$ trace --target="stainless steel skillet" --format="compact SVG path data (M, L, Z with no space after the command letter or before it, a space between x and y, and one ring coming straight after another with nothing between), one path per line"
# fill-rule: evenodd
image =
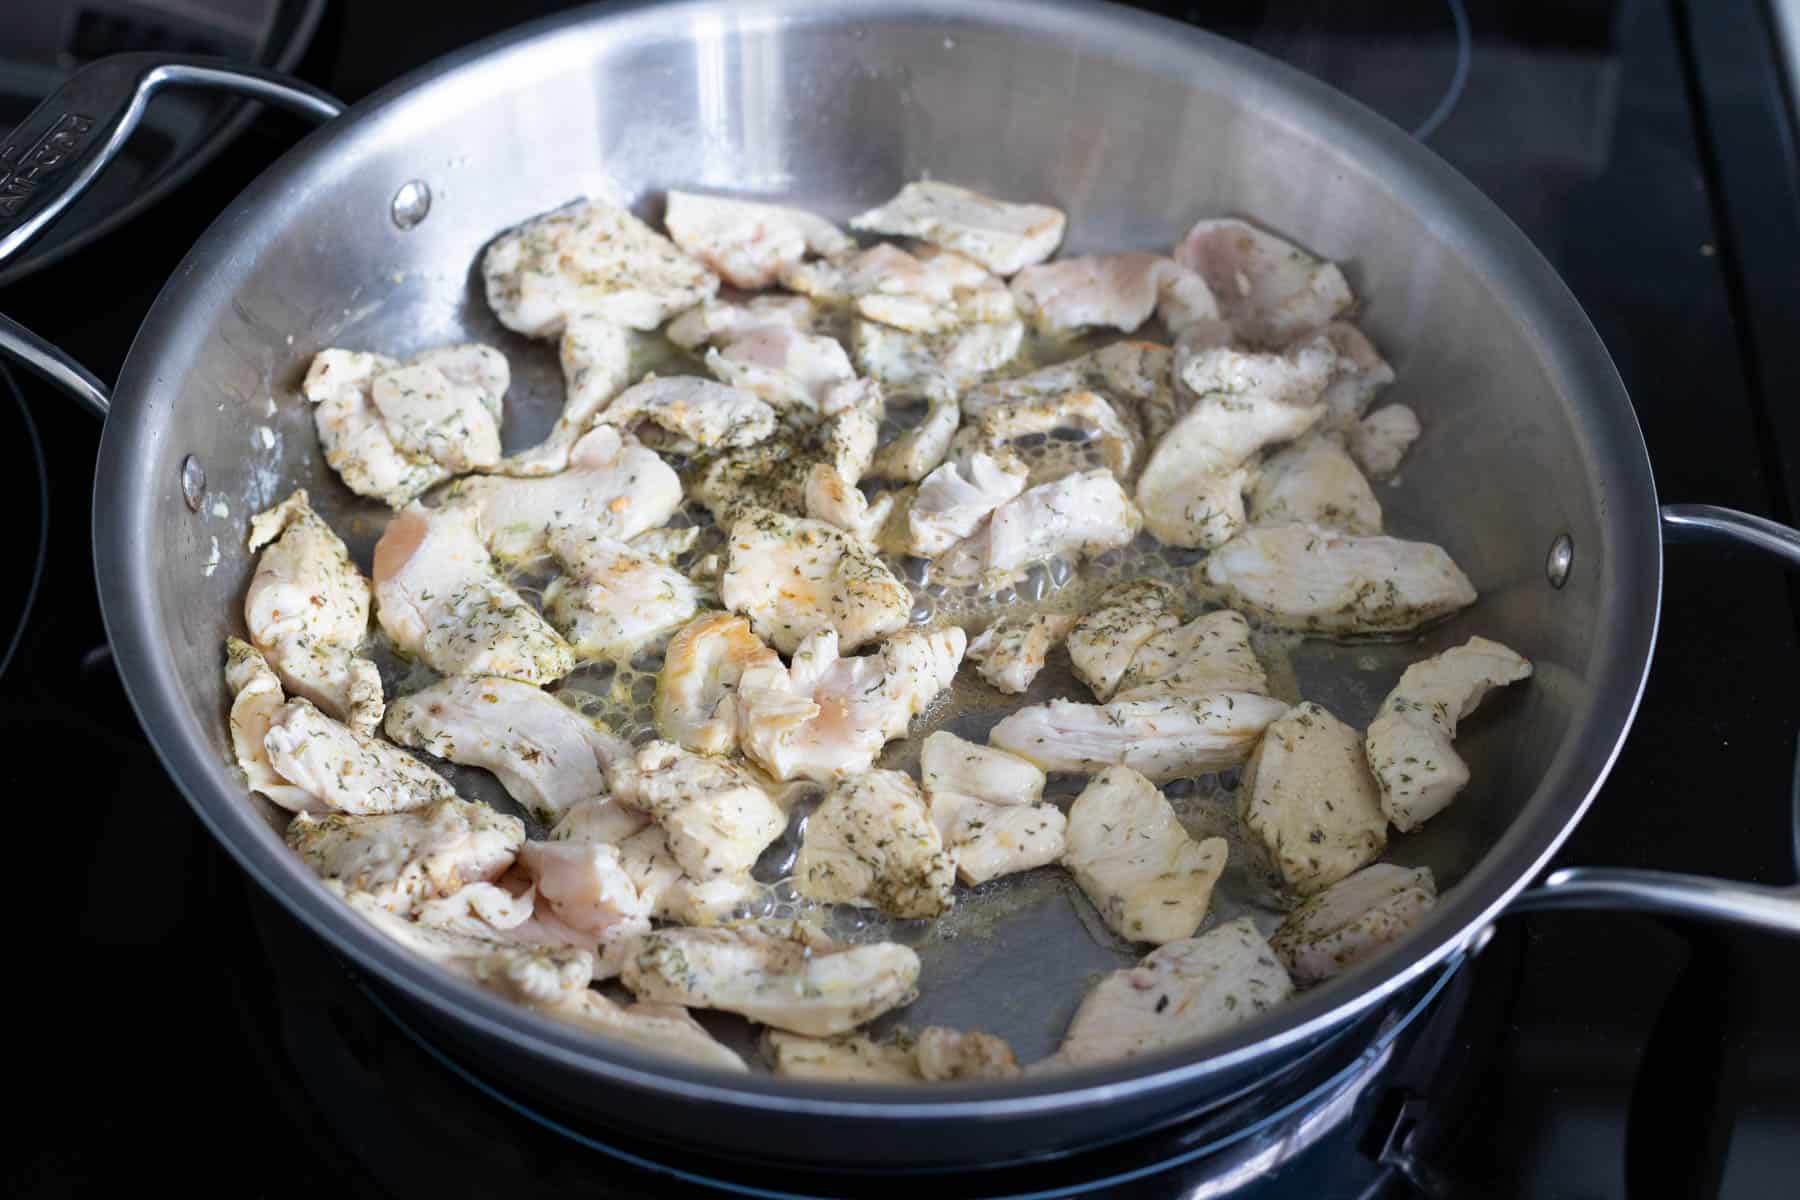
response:
M456 1036L473 1061L598 1120L669 1139L770 1158L904 1166L1041 1153L1120 1136L1252 1085L1355 1020L1378 1018L1404 989L1455 962L1502 912L1523 904L1634 904L1800 931L1800 902L1785 893L1705 880L1599 871L1564 872L1525 892L1602 783L1633 716L1655 641L1663 532L1748 540L1800 563L1793 532L1717 509L1661 513L1628 396L1580 308L1522 235L1460 177L1398 130L1321 85L1232 44L1123 10L1030 2L768 3L591 9L452 55L334 118L267 171L194 247L150 313L113 391L96 477L96 573L118 665L147 731L195 810L253 877L318 934ZM1419 409L1427 428L1398 489L1383 496L1393 528L1445 543L1484 594L1464 618L1407 648L1309 646L1296 673L1347 719L1363 721L1405 661L1478 631L1517 646L1539 666L1534 682L1467 731L1476 785L1423 834L1397 842L1395 858L1432 865L1447 893L1431 921L1392 953L1225 1037L1158 1058L1011 1083L890 1090L721 1077L637 1054L514 1008L436 972L383 941L322 891L280 843L275 814L248 799L229 762L218 646L238 626L247 515L302 484L365 555L384 518L329 477L294 386L314 350L343 343L399 351L469 337L501 344L515 365L508 439L525 445L544 433L562 398L551 354L499 330L467 274L481 246L499 229L583 194L616 197L650 214L669 185L778 197L841 217L925 172L1008 197L1052 199L1071 213L1070 251L1168 245L1199 215L1243 213L1348 266L1368 330L1400 372L1392 394ZM135 60L97 64L17 131L0 158L0 255L18 248L96 171L157 86L227 85L320 117L337 106L276 79ZM1051 1037L1091 971L1114 962L1063 902L1014 911L987 936L932 946L916 1019L995 1028L1031 1048ZM108 389L8 324L0 339L103 411Z

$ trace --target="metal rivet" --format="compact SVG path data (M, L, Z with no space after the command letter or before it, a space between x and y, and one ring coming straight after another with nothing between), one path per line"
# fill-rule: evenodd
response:
M190 454L182 462L180 474L181 489L185 502L191 511L199 511L206 486L206 474L200 462Z
M412 229L424 220L430 211L431 193L429 186L423 180L410 180L397 190L391 203L391 217L395 224L403 230Z
M1546 560L1546 572L1548 580L1552 587L1559 589L1565 585L1572 566L1574 553L1572 539L1565 533L1557 536L1552 543Z

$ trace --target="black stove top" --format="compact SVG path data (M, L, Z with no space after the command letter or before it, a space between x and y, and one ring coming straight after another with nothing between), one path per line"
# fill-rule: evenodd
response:
M20 832L43 812L66 813L27 856L18 894L30 900L13 992L28 1013L23 1122L1 1174L7 1194L88 1194L178 1175L215 1190L271 1196L467 1194L669 1196L703 1192L691 1177L730 1177L747 1193L882 1194L880 1181L787 1181L563 1127L490 1091L244 881L166 781L134 721L104 648L87 540L96 426L36 380L19 379L20 402L0 379L0 450L15 564L0 589L0 698ZM1416 132L1499 203L1556 264L1600 330L1635 398L1664 500L1717 502L1791 521L1800 497L1800 340L1787 336L1800 229L1787 101L1767 12L1756 0L1337 0L1222 0L1148 6L1238 38L1324 78ZM1066 1194L1091 1183L1114 1196L1773 1196L1793 1193L1800 1128L1800 947L1766 936L1620 914L1513 916L1414 1022L1327 1047L1316 1064L1217 1117L1025 1172L975 1172L924 1184L952 1195ZM1608 785L1559 861L1676 869L1782 884L1795 878L1793 766L1800 650L1791 582L1769 563L1694 547L1669 554L1660 646L1642 712ZM0 306L112 378L152 297L199 232L295 135L284 118L267 117L170 198L50 271L0 291ZM332 3L298 74L348 100L469 41L558 6L549 3Z

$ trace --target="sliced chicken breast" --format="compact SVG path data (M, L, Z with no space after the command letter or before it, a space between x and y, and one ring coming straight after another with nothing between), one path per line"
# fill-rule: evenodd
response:
M1024 325L1017 318L972 321L932 333L913 332L868 319L856 319L851 330L852 351L858 370L891 389L916 391L929 395L938 393L957 394L983 376L1012 362L1023 345Z
M1469 781L1469 768L1452 746L1459 722L1474 712L1491 690L1529 678L1532 664L1512 650L1489 639L1474 637L1468 642L1408 667L1371 722L1366 737L1367 760L1381 791L1381 809L1401 832L1412 831L1447 807Z
M1032 563L1058 558L1078 560L1130 543L1142 525L1143 517L1109 470L1098 469L1076 473L1029 489L996 507L985 526L944 552L932 565L933 578L953 584L978 582L983 588L996 589L1017 578Z
M1173 330L1197 320L1218 318L1218 308L1204 279L1172 259L1144 253L1129 253L1071 258L1024 268L1012 279L1011 290L1020 311L1039 331L1060 332L1104 326L1131 333L1157 312Z
M658 741L645 746L638 752L635 791L628 800L655 818L667 836L670 852L686 874L698 882L746 874L764 849L786 829L786 814L746 770L728 761L689 752L671 743Z
M909 183L888 203L851 219L851 227L860 231L911 237L963 254L997 275L1008 276L1048 258L1061 241L1067 218L1061 211L1044 205L1002 202L950 184L928 180Z
M802 261L808 255L834 255L853 251L856 243L828 220L802 210L778 205L670 190L663 222L675 244L735 287L757 289L773 286L784 270Z
M945 463L929 473L922 482L907 515L909 554L932 558L974 534L991 512L1023 490L1028 475L1021 464L994 457L978 449L962 463Z
M1430 868L1407 868L1380 862L1362 869L1309 899L1286 918L1270 939L1270 944L1299 983L1316 983L1370 958L1417 924L1436 903L1436 887Z
M1322 329L1338 356L1324 394L1329 412L1326 422L1336 428L1341 428L1363 416L1378 393L1395 379L1394 371L1364 334L1349 321L1334 321Z
M802 333L811 332L816 318L815 306L807 297L782 294L743 297L711 297L671 321L664 329L664 336L679 347L691 350L704 345L720 345L754 329L778 327Z
M719 595L728 609L748 615L758 636L782 652L792 652L809 633L833 628L843 649L849 651L906 626L912 606L911 593L870 547L825 522L754 509L739 517L730 529L727 563Z
M1349 452L1369 477L1377 479L1389 478L1397 471L1408 450L1421 434L1420 422L1414 410L1404 404L1394 403L1383 407L1363 418L1349 429Z
M287 844L320 878L369 897L390 911L410 916L431 900L451 895L472 884L492 882L508 871L526 840L521 820L452 796L411 811L362 815L301 813L290 822L284 836Z
M979 408L951 442L950 454L958 461L966 461L974 451L984 451L999 458L1009 453L1008 444L1018 439L1068 430L1085 435L1100 444L1105 466L1121 479L1128 479L1142 457L1143 441L1133 422L1126 420L1108 401L1095 391L1073 390L1046 396L997 401Z
M561 924L585 937L589 946L611 942L650 931L651 904L639 894L636 883L622 862L619 846L561 840L525 843L518 855L519 869L535 886L538 905L545 905Z
M1442 547L1381 536L1351 536L1303 524L1249 528L1213 552L1197 570L1237 608L1279 626L1315 636L1408 632L1475 602L1477 595L1473 586Z
M882 495L872 502L855 486L847 482L835 468L825 463L815 463L807 476L804 493L804 503L807 517L833 525L862 543L874 545L892 512L894 501L893 495Z
M749 1068L737 1054L716 1040L680 1006L642 1003L621 1004L593 989L584 989L544 1009L549 1015L653 1053L731 1072L745 1072Z
M1279 345L1325 326L1353 304L1353 295L1339 268L1239 219L1217 219L1197 221L1172 253L1177 262L1201 275L1211 289L1222 316L1244 340L1263 345Z
M1267 676L1251 645L1249 625L1242 615L1227 609L1208 613L1180 627L1155 633L1135 653L1114 697L1119 701L1136 701L1223 691L1268 694Z
M509 379L506 361L499 352L487 346L472 345L431 352L439 356L436 364L423 355L372 377L369 395L397 449L404 454L437 462L453 475L491 467L501 461L500 400ZM468 356L480 361L468 364L445 356Z
M786 273L783 284L822 302L848 305L865 318L911 332L938 333L969 323L1010 320L1015 315L1014 301L1004 284L967 256L929 246L916 255L891 244L880 244L834 261L805 264Z
M961 421L961 409L953 395L940 393L929 400L927 412L919 423L903 431L886 445L879 448L871 465L869 478L912 483L922 480L943 463Z
M855 372L842 346L832 338L778 326L765 326L748 330L705 354L706 368L725 383L764 400L776 410L827 415L844 404L834 393L855 382Z
M907 1083L961 1079L1009 1078L1019 1072L1010 1044L995 1035L930 1026L914 1037L902 1031L888 1041L878 1041L856 1033L827 1038L813 1038L770 1029L763 1038L763 1052L776 1076L820 1081Z
M662 736L700 754L725 754L735 747L738 721L736 691L745 673L758 669L783 669L780 658L753 633L746 618L717 612L695 618L670 641L659 673L655 703L655 721Z
M1017 710L998 723L989 734L990 743L1022 756L1045 770L1090 773L1111 765L1127 766L1158 782L1202 774L1240 764L1248 757L1265 727L1285 711L1286 703L1250 693L1218 692L1201 695L1090 705L1061 700Z
M1223 838L1190 839L1166 798L1148 778L1126 767L1114 767L1100 772L1075 800L1068 813L1067 846L1062 860L1109 927L1127 940L1162 944L1190 937L1207 914L1214 886L1226 865L1227 843Z
M1004 617L992 624L968 646L968 658L976 663L979 675L998 691L1015 695L1027 691L1045 664L1051 650L1068 635L1078 619L1072 614L1036 612L1024 617Z
M961 879L970 885L1055 862L1066 850L1066 818L1056 806L1041 802L1045 773L1026 760L1002 750L973 744L943 730L928 736L921 749L921 775L932 818Z
M551 551L564 569L546 588L543 594L544 612L580 658L626 662L655 640L683 626L700 608L700 590L682 572L618 540L561 527L552 530L548 540Z
M620 393L599 419L629 430L664 452L688 455L718 448L752 445L772 435L776 425L775 412L766 402L747 392L693 376L649 376Z
M1271 724L1246 766L1238 792L1240 821L1285 885L1302 895L1314 895L1376 859L1385 848L1388 819L1381 810L1380 794L1364 760L1361 735L1318 704L1305 701Z
M951 908L955 869L917 786L903 771L873 770L837 781L823 803L807 819L803 841L794 870L795 885L802 895L819 902L872 906L901 918L937 918Z
M1247 512L1249 523L1257 525L1309 524L1353 534L1372 535L1382 532L1382 510L1368 481L1338 437L1314 431L1270 456L1262 465L1260 474L1250 491Z
M1075 677L1084 682L1102 702L1111 698L1140 649L1156 635L1179 628L1185 599L1176 587L1154 579L1138 579L1114 585L1101 594L1094 606L1076 622L1066 639Z
M407 454L396 443L371 395L374 378L401 365L396 360L383 356L329 348L314 356L302 386L303 395L314 405L315 424L327 463L353 492L380 500L398 509L434 485L450 477L451 470L428 456Z
M641 1000L731 1011L777 1029L820 1037L846 1032L914 999L920 960L910 948L889 942L846 946L801 923L765 920L712 929L665 929L643 936L623 965L622 981Z
M321 799L284 779L270 762L265 742L272 724L281 716L286 700L280 681L260 651L238 638L228 638L226 648L225 682L233 697L229 715L229 727L236 762L244 772L249 790L261 794L277 806L292 812L330 812Z

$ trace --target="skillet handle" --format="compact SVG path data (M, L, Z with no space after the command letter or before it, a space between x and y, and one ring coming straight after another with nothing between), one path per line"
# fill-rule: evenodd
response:
M1716 921L1800 936L1800 884L1776 887L1671 872L1580 867L1557 870L1517 898L1508 911L1557 909L1620 909ZM1665 543L1705 542L1749 547L1775 555L1791 567L1800 568L1800 532L1754 515L1709 505L1667 505L1660 510ZM1794 791L1789 800L1800 839L1800 761L1797 757ZM1796 856L1800 859L1800 841L1796 840Z
M238 94L320 122L339 115L345 106L320 90L266 69L210 58L133 52L100 59L82 68L42 103L0 143L0 263L23 250L60 217L122 151L155 94L168 87L203 87ZM104 418L109 402L107 388L63 352L16 323L0 315L0 349L70 393L86 407Z

